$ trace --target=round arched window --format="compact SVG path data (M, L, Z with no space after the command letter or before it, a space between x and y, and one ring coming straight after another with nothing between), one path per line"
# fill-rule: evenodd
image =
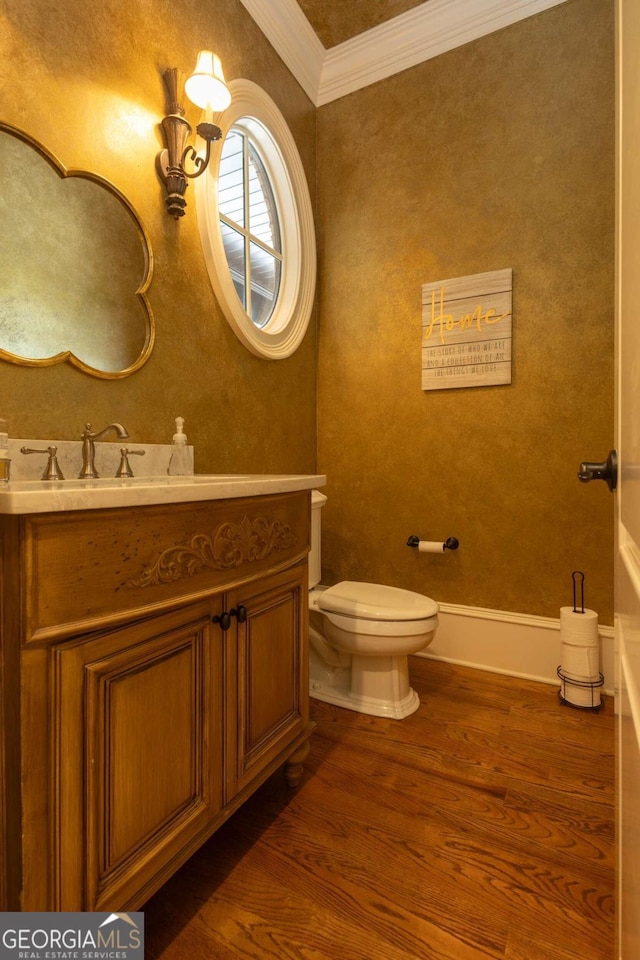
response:
M253 354L274 359L283 358L295 352L306 332L313 307L316 276L316 246L311 201L302 162L290 130L276 105L260 87L244 79L231 81L232 104L218 119L224 136L213 153L208 172L196 182L198 219L204 254L211 282L224 314L239 339Z

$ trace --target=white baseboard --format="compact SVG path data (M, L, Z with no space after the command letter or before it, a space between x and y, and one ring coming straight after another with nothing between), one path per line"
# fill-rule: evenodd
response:
M439 625L431 645L419 655L488 671L558 685L557 669L561 655L560 620L444 603L440 604ZM603 691L607 694L614 695L614 632L612 627L599 625L601 670L605 680Z

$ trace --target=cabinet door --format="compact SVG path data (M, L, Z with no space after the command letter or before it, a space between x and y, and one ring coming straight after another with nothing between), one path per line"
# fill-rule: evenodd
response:
M240 791L305 729L308 719L308 664L307 637L308 608L306 564L285 572L257 581L227 596L227 609L244 610L237 622L237 676L230 670L230 682L235 688L228 697L231 705L237 697L237 728L234 741L228 744L230 760L235 769L228 770L230 792L227 798ZM230 736L233 737L233 725L229 724Z
M55 812L57 843L55 885L57 909L109 910L142 903L204 839L208 826L223 803L223 635L212 627L211 614L217 609L204 602L78 643L60 645L55 651L57 723L55 737L56 797Z

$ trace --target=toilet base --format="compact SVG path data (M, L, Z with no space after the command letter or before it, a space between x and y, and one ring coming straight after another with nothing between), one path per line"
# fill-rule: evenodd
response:
M310 697L364 714L403 720L415 712L421 704L418 695L409 685L407 657L352 657L351 667L328 668L312 649L310 660Z

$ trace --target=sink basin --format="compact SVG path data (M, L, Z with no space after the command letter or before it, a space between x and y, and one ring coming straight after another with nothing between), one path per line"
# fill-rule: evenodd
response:
M59 481L21 480L0 484L0 514L24 514L183 502L251 496L311 489L325 484L327 478L321 475L215 474L199 474L189 477L154 476L129 478L101 478L88 480L72 479Z

